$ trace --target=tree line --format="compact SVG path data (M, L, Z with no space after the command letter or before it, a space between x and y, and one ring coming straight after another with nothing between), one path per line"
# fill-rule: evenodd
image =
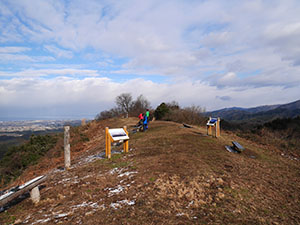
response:
M101 112L96 116L96 120L101 120L116 117L122 116L127 117L132 116L136 116L140 113L142 113L151 108L151 104L150 103L143 95L139 95L134 101L131 93L123 93L121 94L115 98L115 102L116 106L109 110L106 110Z
M181 108L178 103L179 102L173 101L169 103L162 102L155 110L151 109L151 105L149 101L143 95L139 95L134 101L130 93L123 93L116 97L115 102L116 106L109 110L102 111L96 116L96 120L102 120L110 118L123 116L124 117L132 116L135 117L144 112L148 109L151 111L150 116L150 120L154 116L156 120L163 120L193 124L203 125L207 119L204 115L205 109L199 106L191 105L193 106Z

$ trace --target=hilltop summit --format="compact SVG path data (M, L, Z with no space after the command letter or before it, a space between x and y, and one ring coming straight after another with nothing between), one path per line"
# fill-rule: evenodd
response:
M257 143L237 137L235 134L222 131L221 137L217 139L206 135L205 127L184 128L181 124L163 121L154 121L149 124L149 131L130 134L129 146L130 150L129 154L118 153L121 147L115 146L116 152L110 160L102 158L105 147L104 130L106 126L113 127L121 127L125 125L129 128L137 122L133 117L128 119L111 119L98 122L94 121L85 126L71 130L71 140L72 166L70 170L62 170L63 162L62 149L56 146L36 165L26 170L17 182L30 179L42 174L47 174L48 178L41 189L41 200L36 206L27 198L0 214L0 223L31 224L154 224L241 224L245 223L254 224L268 223L283 224L295 224L299 222L300 165L298 159L285 157L273 146L263 146ZM246 150L240 154L227 152L224 146L230 144L233 139L244 146Z

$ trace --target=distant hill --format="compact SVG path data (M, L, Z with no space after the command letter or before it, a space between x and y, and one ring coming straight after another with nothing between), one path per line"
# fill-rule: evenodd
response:
M241 121L256 122L265 122L270 121L277 118L294 118L300 115L300 100L294 102L286 104L278 105L268 105L250 108L241 108L237 107L227 108L206 113L207 116L217 117L221 117L223 119L230 121L243 122Z

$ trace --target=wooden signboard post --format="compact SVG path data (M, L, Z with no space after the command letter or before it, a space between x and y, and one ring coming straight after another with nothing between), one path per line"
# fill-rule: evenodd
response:
M122 127L124 128L118 128L110 129L107 127L105 128L105 132L106 150L106 157L110 159L111 157L111 144L112 142L123 141L123 144L124 152L127 153L129 148L129 142L128 144L129 139L128 132L126 126Z
M209 119L207 123L207 135L218 137L220 137L220 118L213 118L209 117Z

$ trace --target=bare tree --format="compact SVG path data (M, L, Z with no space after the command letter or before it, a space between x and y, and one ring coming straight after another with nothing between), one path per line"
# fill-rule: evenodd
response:
M115 102L118 107L122 112L126 113L126 117L128 118L128 116L132 103L132 95L129 93L122 93L121 95L117 96Z
M135 101L133 101L131 109L131 114L138 115L139 113L143 113L144 112L148 109L150 108L150 103L143 95L139 95Z

